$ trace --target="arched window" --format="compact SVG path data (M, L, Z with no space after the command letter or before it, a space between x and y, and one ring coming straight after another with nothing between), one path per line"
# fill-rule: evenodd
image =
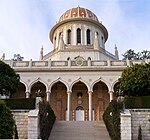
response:
M81 29L79 27L77 30L77 44L80 43L81 43Z
M88 28L86 32L87 36L87 45L91 44L90 41L90 30Z
M71 44L71 32L70 28L67 32L67 36L68 36L67 40L67 44Z
M54 48L56 48L56 36L54 39Z

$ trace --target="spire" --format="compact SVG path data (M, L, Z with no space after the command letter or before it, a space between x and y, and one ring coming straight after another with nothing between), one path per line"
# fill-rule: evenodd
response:
M4 52L1 58L0 57L1 60L5 60L5 54Z
M40 61L43 61L43 44L42 47L40 51Z
M119 60L119 56L118 51L116 44L115 45L115 55L118 60Z

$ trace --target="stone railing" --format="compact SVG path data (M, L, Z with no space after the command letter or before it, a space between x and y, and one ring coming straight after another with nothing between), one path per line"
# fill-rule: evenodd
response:
M130 60L118 60L114 61L110 60L102 61L103 60L95 61L97 60L92 60L88 59L90 60L75 60L59 61L50 61L52 60L46 61L31 61L33 60L27 61L16 61L8 60L4 60L4 62L8 64L13 68L23 68L21 69L28 68L59 68L77 68L79 67L80 69L88 67L86 68L105 67L125 67L133 65L131 64L136 64L149 63L150 61L150 59L146 60L140 60L136 61Z

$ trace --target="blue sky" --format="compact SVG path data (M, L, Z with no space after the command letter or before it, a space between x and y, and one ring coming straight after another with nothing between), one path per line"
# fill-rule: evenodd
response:
M95 13L100 21L104 24L108 31L109 35L108 40L106 44L106 50L114 54L114 47L116 43L119 51L120 57L126 50L131 49L135 50L135 52L146 50L150 50L150 0L0 0L0 58L4 52L7 59L12 59L14 54L21 54L24 58L24 60L31 60L29 59L38 60L39 56L40 49L43 44L45 54L52 50L52 45L49 39L49 32L59 19L60 16L67 10L73 7L81 6L89 9Z

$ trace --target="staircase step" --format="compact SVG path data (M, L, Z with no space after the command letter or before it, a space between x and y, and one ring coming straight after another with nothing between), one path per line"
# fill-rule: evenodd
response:
M49 140L110 140L110 138L107 131L104 123L102 122L104 121L56 121L52 129L51 134L49 138Z

